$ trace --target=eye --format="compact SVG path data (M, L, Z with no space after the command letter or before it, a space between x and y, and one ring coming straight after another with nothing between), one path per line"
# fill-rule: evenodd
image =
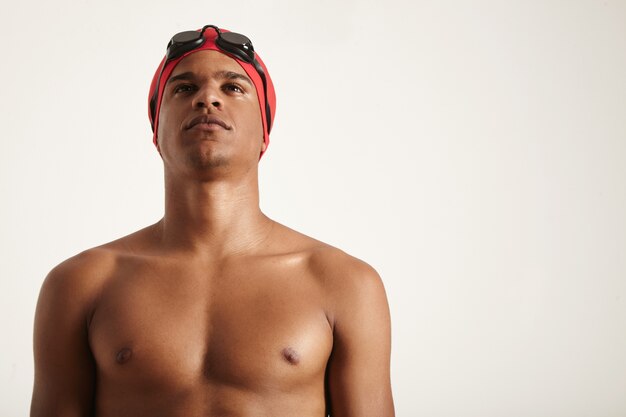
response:
M174 93L183 93L193 91L195 88L195 86L190 84L180 84L173 89Z
M222 87L227 91L237 93L243 93L245 92L243 88L237 84L233 83L230 83L226 84Z

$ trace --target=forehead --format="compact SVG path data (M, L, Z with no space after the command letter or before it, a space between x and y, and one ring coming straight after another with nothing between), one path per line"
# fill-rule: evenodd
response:
M186 72L201 73L205 71L211 72L222 71L230 71L245 75L246 73L239 63L234 59L218 51L212 50L201 50L190 54L183 58L176 66L170 75L170 77Z

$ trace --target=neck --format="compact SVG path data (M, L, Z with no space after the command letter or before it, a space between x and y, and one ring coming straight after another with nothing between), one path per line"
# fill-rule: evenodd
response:
M259 206L258 175L256 169L246 177L238 180L228 179L203 180L175 177L165 172L165 215L158 225L163 244L171 249L218 257L254 250L260 246L268 235L273 222L262 213Z

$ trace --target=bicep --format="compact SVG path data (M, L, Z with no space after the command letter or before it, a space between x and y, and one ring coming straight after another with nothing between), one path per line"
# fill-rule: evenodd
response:
M72 277L63 276L63 271L53 270L46 279L41 290L35 315L34 344L35 377L31 409L31 417L53 416L74 417L91 415L93 411L94 365L87 339L86 305L84 290Z
M389 417L394 416L394 411L390 380L390 366L391 334L389 310L384 288L378 274L372 270L366 270L366 276L357 279L356 285L350 285L343 289L341 298L337 303L334 327L334 338L333 349L328 367L328 387L330 398L330 416L335 417L364 417L368 416Z

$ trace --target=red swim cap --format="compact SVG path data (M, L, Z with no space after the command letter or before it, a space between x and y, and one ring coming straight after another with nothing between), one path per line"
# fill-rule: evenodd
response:
M265 94L262 80L255 68L253 64L240 60L235 56L219 48L216 44L217 32L213 29L207 29L204 33L205 41L203 45L185 53L181 56L168 62L163 70L160 81L158 81L159 75L166 60L165 56L156 70L151 83L148 98L148 108L149 118L153 128L153 142L156 147L157 143L157 136L160 108L164 89L167 81L178 63L187 56L193 53L204 50L214 50L223 53L236 61L243 69L254 84L257 94L264 132L263 132L266 151L269 144L269 133L265 105ZM273 83L266 67L259 55L255 53L255 57L257 61L261 66L264 72L267 84L267 101L269 105L271 113L271 124L273 127L276 107L276 98ZM150 109L150 102L155 92L157 81L159 82L159 87L156 103L155 119L154 121ZM221 33L229 31L220 28Z

